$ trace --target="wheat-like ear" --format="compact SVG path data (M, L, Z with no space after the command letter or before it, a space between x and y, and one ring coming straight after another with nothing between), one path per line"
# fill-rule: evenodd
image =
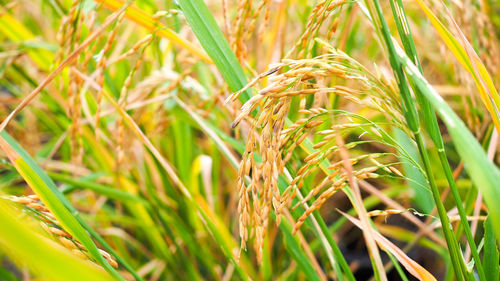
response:
M368 108L377 114L383 116L395 126L403 126L398 120L402 114L399 106L395 106L397 97L392 90L391 85L372 74L363 66L345 54L327 45L329 53L316 58L299 60L285 59L278 65L259 75L241 90L227 98L226 102L235 101L241 92L257 84L265 77L269 84L260 90L242 106L239 114L233 123L233 127L238 125L243 120L249 120L250 126L246 147L240 164L238 176L240 231L241 247L244 249L250 233L254 230L257 259L261 261L263 237L267 231L269 214L272 208L276 215L276 223L280 223L280 214L295 198L297 189L302 187L305 179L317 171L321 161L335 159L338 148L335 139L336 135L356 132L368 140L348 143L344 146L349 150L360 144L375 141L392 145L392 140L382 133L383 129L363 118L344 112L327 110L321 103L318 107L308 108L302 107L298 113L303 117L285 127L292 99L300 99L300 104L304 104L306 97L326 94L340 96L345 102ZM337 161L329 167L327 173L317 186L312 187L304 199L295 204L294 208L308 201L313 201L296 223L293 230L296 232L312 212L318 209L337 191L346 186L348 177L341 169L341 161ZM393 165L377 162L376 158L393 161L395 157L375 153L351 158L351 166L360 167L351 174L358 180L379 177L377 170L396 177L403 176ZM297 165L296 172L288 187L281 191L278 185L278 176L283 173L285 164L290 162L295 149L309 136L319 137L319 141L313 144L314 153L305 156L300 162L294 161L290 164ZM356 87L340 85L329 87L325 84L318 84L318 80L326 83L334 77L346 81L346 85L356 81ZM251 113L258 110L254 118ZM261 161L256 161L258 154ZM248 177L249 183L244 182ZM331 119L338 120L332 123Z

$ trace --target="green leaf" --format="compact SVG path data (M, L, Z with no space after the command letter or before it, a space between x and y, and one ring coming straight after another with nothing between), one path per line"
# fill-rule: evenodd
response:
M492 281L499 281L499 253L495 238L492 224L490 216L484 223L484 249L483 264L487 280Z
M431 212L435 205L433 201L432 195L427 181L422 171L411 164L402 157L400 157L406 176L411 179L408 183L414 193L414 202L423 212L427 213ZM409 136L399 129L395 129L394 133L396 138L399 143L412 158L419 162L420 165L422 165L420 160L418 156L418 152L417 148L414 143Z
M148 202L142 198L126 192L119 190L115 189L111 187L96 183L92 181L83 179L73 179L72 177L56 173L49 173L50 177L55 180L64 183L68 184L80 189L87 189L103 195L111 199L116 200L122 202L130 202L141 203L148 206Z
M287 222L283 221L281 224L281 227L286 229L286 231L283 231L285 240L285 246L294 259L304 272L306 276L306 280L317 280L317 281L321 280L316 273L309 260L298 246L298 241L295 240L298 239L291 234L291 226Z
M207 53L212 59L226 81L231 91L235 92L241 89L247 84L247 80L237 58L231 49L223 34L205 3L201 0L180 0L179 4L183 11L188 22L196 36ZM251 95L249 89L240 95L240 100L245 101L249 99Z

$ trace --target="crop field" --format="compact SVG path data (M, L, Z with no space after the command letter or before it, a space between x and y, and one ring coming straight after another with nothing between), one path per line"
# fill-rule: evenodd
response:
M387 281L499 281L500 205L500 93L500 1L494 0L35 0L0 0L0 281L90 281L228 280Z

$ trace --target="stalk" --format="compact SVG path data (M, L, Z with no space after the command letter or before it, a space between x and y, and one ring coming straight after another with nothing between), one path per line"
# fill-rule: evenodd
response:
M447 159L442 137L439 130L437 119L434 113L434 109L430 103L423 95L419 89L415 87L414 83L410 83L415 94L419 105L422 111L422 115L433 143L437 146L440 161L447 180L449 184L451 192L458 210L460 221L464 229L468 243L470 246L473 257L480 280L487 281L483 268L471 230L466 215L461 198L456 185L451 168ZM397 3L391 0L390 4L396 24L405 52L412 61L418 68L422 75L423 72L414 43L413 37L407 19L403 4L401 0L396 0ZM395 6L399 6L399 9Z
M353 281L355 280L355 278L341 252L338 246L331 235L325 235L326 238L332 247L332 250L337 260L336 266L338 263L343 270L348 280ZM329 232L327 225L325 223L321 217L319 211L315 210L312 214L319 224L322 232L328 234ZM342 272L338 272L337 276L339 280L343 280ZM341 258L337 258L338 257L343 257Z
M403 113L410 129L413 133L421 156L435 203L437 208L443 231L448 247L450 251L450 255L456 277L458 281L464 280L463 271L465 271L465 265L462 260L458 244L451 228L450 222L445 208L440 199L440 194L432 174L432 170L428 154L421 131L417 112L413 102L406 78L404 74L401 62L395 58L396 50L394 45L386 22L381 10L381 8L377 0L367 1L366 2L372 16L373 22L381 34L389 53L389 60L398 84L398 87L402 97L403 107ZM379 23L375 20L374 16L378 17Z

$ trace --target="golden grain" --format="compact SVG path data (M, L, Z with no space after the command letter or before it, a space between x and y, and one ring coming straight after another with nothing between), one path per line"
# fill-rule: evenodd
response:
M401 113L391 104L398 104L377 89L388 87L368 73L366 69L343 53L332 48L326 48L331 52L318 58L294 60L284 59L269 70L256 76L252 81L239 91L227 97L226 102L235 101L243 91L256 86L266 76L269 84L263 87L242 106L232 125L234 127L244 120L250 125L245 151L242 156L238 174L238 203L241 249L245 248L250 234L255 235L254 246L259 263L262 253L262 244L267 230L270 210L274 210L278 225L281 219L280 213L295 197L304 184L304 179L314 172L323 159L328 158L338 151L334 138L342 132L363 128L366 124L354 121L349 115L342 115L346 122L328 123L331 112L324 108L322 103L315 102L312 107L306 107L305 96L333 94L343 97L347 101L380 109L393 108L391 115L395 116ZM313 187L303 200L294 206L295 208L319 195L299 219L294 227L294 231L298 230L308 216L317 209L340 188L345 186L347 177L341 168L342 160L329 166L329 171L318 185ZM283 171L285 164L291 160L294 151L308 136L313 134L322 137L312 146L315 151L305 157L297 169L296 175L282 193L278 187L278 177ZM379 168L391 169L373 159L378 156L374 155L368 159L377 162L376 167L365 167L352 173L358 179L374 178L378 176L375 172ZM336 85L330 88L309 80L324 81L329 77L356 80L358 88ZM288 115L292 98L300 99L299 119L285 128L285 120ZM316 5L315 12L332 10L329 5L340 5L343 1L328 2L324 1ZM368 100L364 98L369 93L383 94L379 99ZM354 166L368 157L364 155L349 160ZM357 141L345 145L346 150L356 147ZM256 162L253 156L257 153L262 156L261 162ZM317 27L317 23L310 22L310 29ZM257 116L252 116L252 112L258 108ZM374 135L380 137L380 132L375 130ZM373 106L370 102L378 102ZM324 128L325 123L330 125Z

